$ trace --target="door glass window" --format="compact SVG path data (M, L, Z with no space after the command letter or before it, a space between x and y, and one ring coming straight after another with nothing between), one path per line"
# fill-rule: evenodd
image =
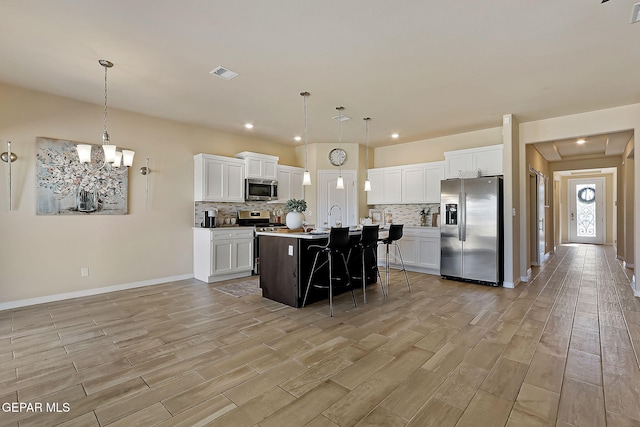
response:
M577 237L596 237L596 187L595 183L591 183L587 184L577 184L576 189Z

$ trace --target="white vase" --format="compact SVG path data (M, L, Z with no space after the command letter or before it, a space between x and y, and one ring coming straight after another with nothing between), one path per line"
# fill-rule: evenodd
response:
M298 229L302 228L303 223L304 219L305 218L303 213L299 212L291 212L287 213L285 221L286 225L289 229Z

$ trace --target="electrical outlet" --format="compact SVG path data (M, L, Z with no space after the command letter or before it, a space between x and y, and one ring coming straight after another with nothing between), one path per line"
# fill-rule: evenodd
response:
M89 276L89 268L87 267L82 267L81 270L81 277L85 277Z

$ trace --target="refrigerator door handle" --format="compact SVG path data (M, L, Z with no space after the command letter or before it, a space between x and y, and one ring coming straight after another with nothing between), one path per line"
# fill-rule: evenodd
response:
M466 241L466 192L461 192L459 197L460 197L460 210L459 231L459 240Z

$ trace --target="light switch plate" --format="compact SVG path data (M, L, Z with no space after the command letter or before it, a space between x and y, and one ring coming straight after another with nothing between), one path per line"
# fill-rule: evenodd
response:
M289 245L288 248L288 254L289 256L293 256L294 254L293 245Z

